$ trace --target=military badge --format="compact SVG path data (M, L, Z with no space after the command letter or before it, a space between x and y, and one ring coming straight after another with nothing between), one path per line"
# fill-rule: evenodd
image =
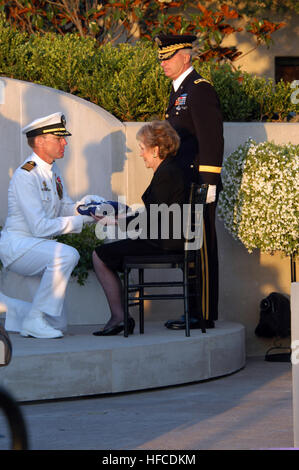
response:
M205 82L210 84L211 83L207 80L203 78L198 78L200 79L196 79L194 82L194 84L198 84L202 82Z
M187 96L187 93L185 93L183 94L177 98L176 103L175 101L175 106L179 106L180 104L180 106L185 105Z
M51 191L50 187L49 189L46 182L45 179L42 183L42 189L41 187L42 191Z
M61 180L59 176L57 176L56 179L56 185L57 193L59 197L59 199L62 199L63 197L63 186Z
M179 110L182 108L185 109L186 101L187 97L187 93L185 93L181 95L176 99L175 104L176 109Z

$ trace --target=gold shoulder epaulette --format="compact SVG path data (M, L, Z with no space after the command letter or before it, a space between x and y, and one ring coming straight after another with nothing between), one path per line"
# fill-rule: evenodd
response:
M29 172L36 166L36 163L33 161L29 161L25 163L21 168Z
M199 84L197 83L205 82L210 84L211 83L207 80L203 78L198 78L200 79L196 79L194 82L194 84Z

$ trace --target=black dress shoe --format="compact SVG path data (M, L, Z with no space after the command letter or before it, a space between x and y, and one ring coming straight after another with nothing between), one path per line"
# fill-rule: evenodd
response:
M93 332L93 335L98 336L109 336L116 335L123 331L124 329L124 322L121 322L109 328L105 328L101 330ZM129 316L128 326L128 330L129 334L133 334L135 326L135 322L133 318Z
M181 330L186 328L185 318L182 318L178 320L168 320L165 324L166 328L176 330ZM190 319L190 329L200 329L202 328L200 320L196 318L192 317ZM202 325L206 328L214 328L215 324L213 320L204 320L204 325Z

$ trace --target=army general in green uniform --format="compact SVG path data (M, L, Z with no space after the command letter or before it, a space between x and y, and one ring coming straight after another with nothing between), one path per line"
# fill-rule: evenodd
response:
M195 36L171 36L161 35L156 38L159 48L158 54L165 75L172 80L172 88L165 117L180 136L181 144L176 157L177 163L181 168L189 182L207 183L209 186L204 218L204 241L201 253L201 264L202 268L201 279L201 297L202 311L206 327L214 327L214 321L218 319L218 262L217 239L215 225L215 216L218 197L221 187L221 173L224 143L223 134L223 121L218 97L212 85L194 70L191 60L193 42L197 40ZM200 328L200 316L191 297L190 308L190 328ZM182 316L179 320L170 320L164 325L170 329L185 329L185 320Z

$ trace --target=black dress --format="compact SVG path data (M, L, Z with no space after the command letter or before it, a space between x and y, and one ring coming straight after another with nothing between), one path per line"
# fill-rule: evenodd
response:
M100 259L112 270L122 272L123 270L123 260L124 256L135 255L153 255L163 253L178 252L183 251L184 245L182 218L180 220L180 231L177 230L178 225L174 224L174 220L172 211L167 209L173 207L177 210L176 214L182 214L183 204L187 202L188 192L188 186L181 170L175 161L174 157L167 157L158 167L154 174L150 184L142 196L145 209L142 216L128 217L126 220L127 229L139 220L140 235L135 239L130 238L100 245L95 250ZM167 211L162 213L154 209L159 207ZM165 221L164 213L169 214L169 219ZM162 226L166 221L167 227ZM166 227L167 231L163 230Z

